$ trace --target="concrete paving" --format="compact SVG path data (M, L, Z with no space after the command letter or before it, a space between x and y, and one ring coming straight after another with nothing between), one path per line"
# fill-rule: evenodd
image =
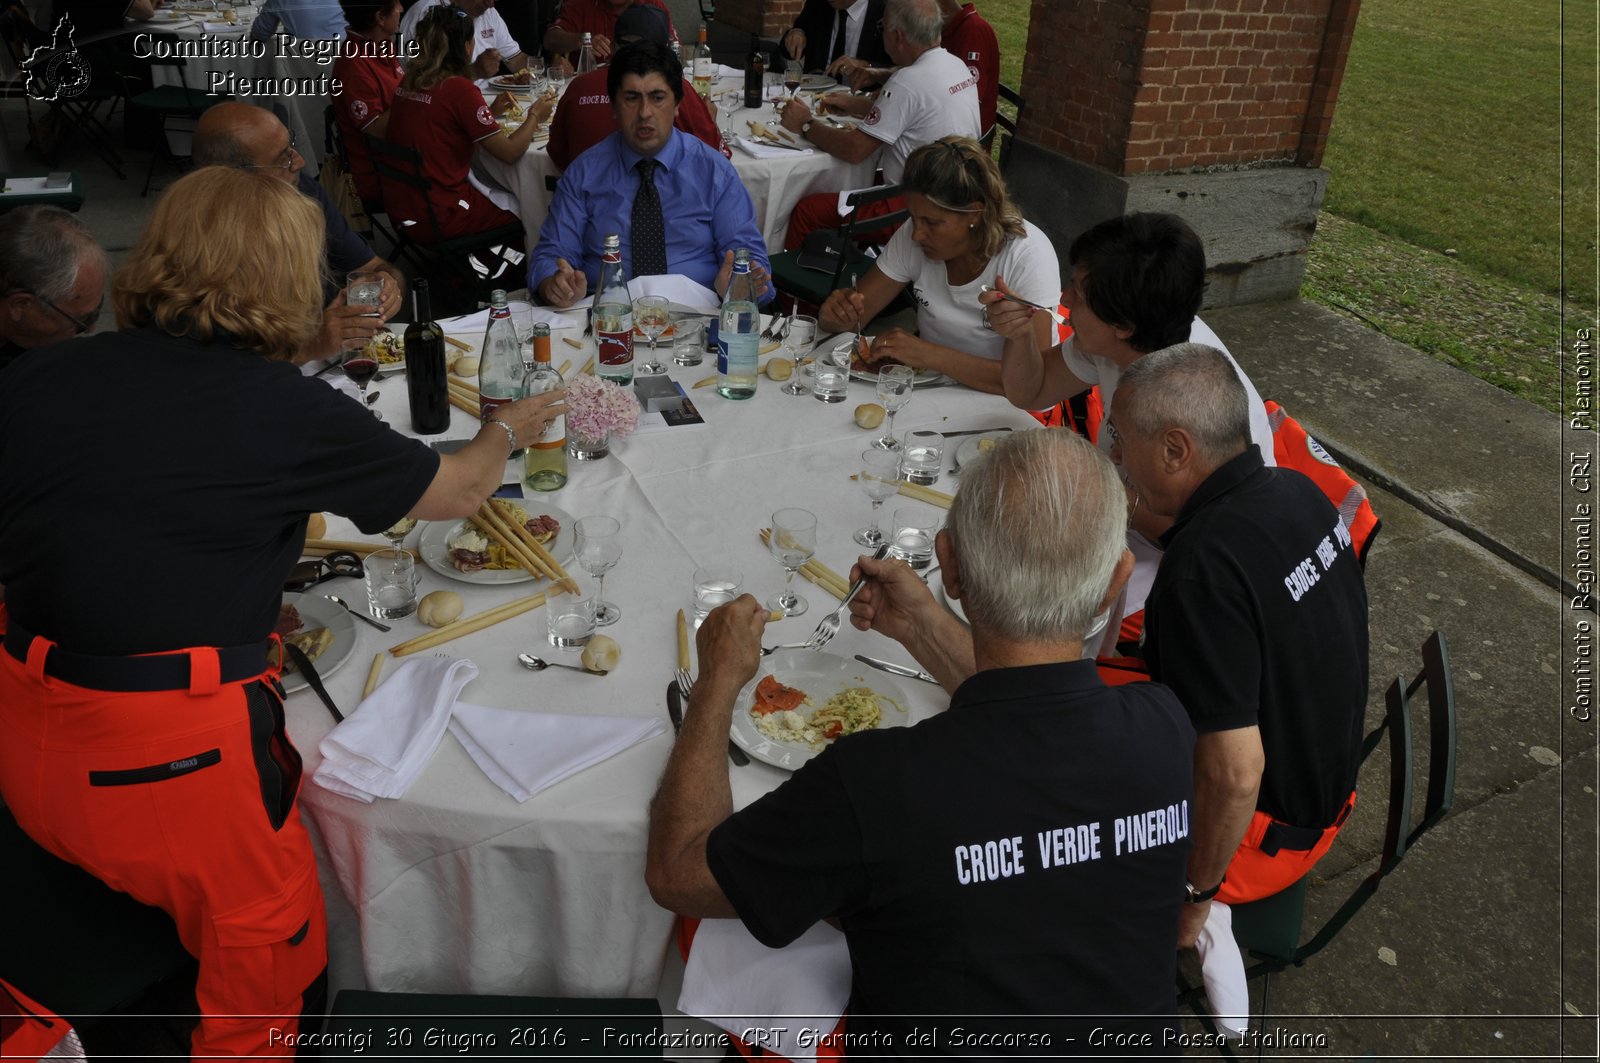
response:
M1323 954L1273 980L1267 1030L1326 1037L1323 1043L1282 1043L1266 1053L1330 1058L1391 1057L1595 1058L1596 1046L1597 755L1594 723L1576 720L1564 707L1573 623L1594 614L1573 612L1558 585L1575 577L1562 540L1566 451L1582 446L1556 417L1311 303L1293 301L1209 311L1206 315L1266 397L1280 402L1367 483L1384 527L1369 558L1373 678L1368 721L1377 723L1389 679L1416 671L1421 642L1436 628L1445 632L1453 655L1460 728L1456 802L1451 816L1419 843L1364 910ZM1381 841L1384 767L1375 762L1363 774L1362 801L1340 841L1317 869L1309 894L1311 924L1330 911L1374 868ZM138 197L145 155L130 152L130 179L115 179L80 142L53 167L82 171L90 194L82 215L114 253L132 245L154 201ZM0 102L0 166L11 172L45 169L26 153L20 103Z

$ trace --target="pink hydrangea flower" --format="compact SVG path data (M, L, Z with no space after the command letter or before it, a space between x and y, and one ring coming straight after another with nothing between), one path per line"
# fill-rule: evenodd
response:
M637 427L641 409L631 390L588 374L579 373L567 386L567 404L566 423L568 436L588 440L623 439Z

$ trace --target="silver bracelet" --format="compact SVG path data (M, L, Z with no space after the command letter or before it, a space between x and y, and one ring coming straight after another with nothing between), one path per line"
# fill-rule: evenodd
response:
M505 431L508 439L509 447L508 456L520 449L517 440L514 429L507 423L502 420L494 418L491 418L484 422L487 425L496 425Z

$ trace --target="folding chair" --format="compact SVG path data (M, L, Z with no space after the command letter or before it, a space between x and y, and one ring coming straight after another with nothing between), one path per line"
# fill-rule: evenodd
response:
M1261 1017L1268 1015L1270 976L1291 966L1301 966L1336 937L1377 890L1383 879L1397 867L1412 845L1448 813L1454 798L1457 745L1455 700L1447 644L1442 632L1435 630L1421 646L1422 669L1412 680L1397 676L1387 690L1385 719L1362 741L1363 764L1386 735L1389 740L1389 801L1382 856L1375 872L1363 881L1305 944L1300 944L1307 889L1304 879L1276 895L1232 908L1234 937L1253 960L1246 968L1246 979L1262 979ZM1412 732L1412 698L1426 686L1429 719L1427 785L1422 818L1412 827L1415 765ZM1218 1032L1207 1010L1203 985L1187 985L1180 974L1179 1004L1191 1008L1211 1035ZM1218 1048L1226 1058L1239 1058L1224 1042Z
M351 184L351 192L358 197L360 209L370 225L372 231L364 234L370 238L372 232L380 235L389 243L392 256L398 259L406 255L408 242L395 230L392 220L386 216L381 199L370 199L355 192L353 180L348 177L351 172L347 147L336 118L333 106L329 105L324 109L325 159L336 159L341 172Z
M425 219L404 219L389 211L390 219L405 248L425 272L434 276L434 314L474 310L479 302L487 302L491 287L518 287L499 280L508 272L521 268L513 253L520 255L525 234L520 222L455 237L444 236L429 194L433 183L423 174L421 153L368 134L363 136L370 152L384 202L391 207L396 203L395 189L409 189L426 207Z
M852 267L863 274L871 263L858 251L855 240L861 235L900 224L909 217L909 210L905 208L865 218L861 218L863 206L895 198L902 192L899 185L884 185L851 193L846 202L854 208L843 226L830 232L828 243L834 265L831 272L802 265L802 258L809 260L813 253L805 250L782 252L770 257L773 281L777 290L799 301L820 305L833 291L842 286L841 281Z
M1004 110L997 108L995 122L983 136L981 142L986 152L991 150L998 132L1003 131L1006 135L1001 138L997 162L1003 172L1025 105L1024 98L1014 89L1002 83L998 86L999 101L1013 105L1015 113L1009 117Z
M231 99L227 94L210 95L204 89L188 87L186 74L187 60L179 56L168 55L160 48L152 49L160 54L144 57L134 55L130 45L118 53L125 78L134 82L147 68L153 76L155 68L165 68L174 72L179 84L158 85L129 97L127 103L130 114L136 110L151 112L159 119L163 134L157 150L152 153L140 197L148 196L158 156L164 153L178 166L191 157L188 150L180 150L176 145L186 140L192 143L192 130L205 110L214 104ZM172 42L178 39L168 34L155 34L155 40Z
M347 990L339 992L324 1026L321 1059L327 1063L364 1061L373 1057L407 1058L505 1056L557 1059L662 1059L662 1019L658 1003L652 998L557 998L397 993ZM359 1036L377 1031L377 1039L359 1040Z

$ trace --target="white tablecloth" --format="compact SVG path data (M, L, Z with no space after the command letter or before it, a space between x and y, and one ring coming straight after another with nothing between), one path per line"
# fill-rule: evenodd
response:
M671 746L670 733L629 750L518 804L483 776L454 738L447 735L431 764L402 799L362 804L306 783L301 800L319 843L330 910L334 983L391 991L649 996L656 992L673 918L650 901L643 878L648 806ZM543 498L575 517L604 512L623 521L625 553L604 587L625 614L608 632L622 644L622 665L605 679L559 670L531 673L514 662L518 650L560 658L547 644L542 610L446 644L441 651L474 659L483 672L462 694L468 701L511 708L646 716L665 713L665 688L675 669L674 612L688 605L694 568L716 559L742 568L747 590L763 598L781 588L781 571L756 536L776 508L801 505L819 515L818 560L845 574L859 551L850 536L868 518L869 500L849 478L872 437L851 420L855 404L872 400L872 386L854 382L843 405L786 395L764 377L752 401L724 401L710 388L690 391L708 426L634 436L601 462L572 464L568 486ZM897 430L1037 424L999 397L948 387L918 391L898 417ZM426 630L413 618L396 622L392 636L358 623L356 651L326 684L343 711L352 711L374 653ZM332 719L313 694L303 690L288 699L289 728L311 774ZM484 589L422 569L420 593L446 588L463 592L468 615L530 592L526 585ZM809 614L772 625L766 643L800 642L837 602L797 577L796 586L812 601ZM830 649L911 663L904 650L875 633L861 634L846 624ZM758 762L732 769L735 799L741 806L778 784L786 773ZM409 426L404 377L379 378L377 408L402 431ZM917 719L948 704L940 689L901 679ZM581 367L593 349L576 350L560 339L557 332L555 360ZM352 601L365 600L358 581L343 578L321 588ZM704 366L670 369L685 386L715 371ZM451 438L475 432L471 417L452 410ZM333 518L329 537L359 538L343 518ZM938 486L953 491L948 472Z
M799 199L816 192L835 192L871 186L877 166L877 152L860 164L849 164L815 148L808 154L796 152L772 159L757 159L734 146L732 162L753 202L755 216L770 254L781 251L790 216ZM553 198L545 180L560 173L542 145L534 146L516 163L506 164L479 151L475 164L489 178L515 195L531 249ZM748 120L759 119L774 124L776 120L771 106L760 109L742 109L719 119L719 127L737 135L748 135ZM718 81L714 89L718 100L738 86L738 80L725 78Z

